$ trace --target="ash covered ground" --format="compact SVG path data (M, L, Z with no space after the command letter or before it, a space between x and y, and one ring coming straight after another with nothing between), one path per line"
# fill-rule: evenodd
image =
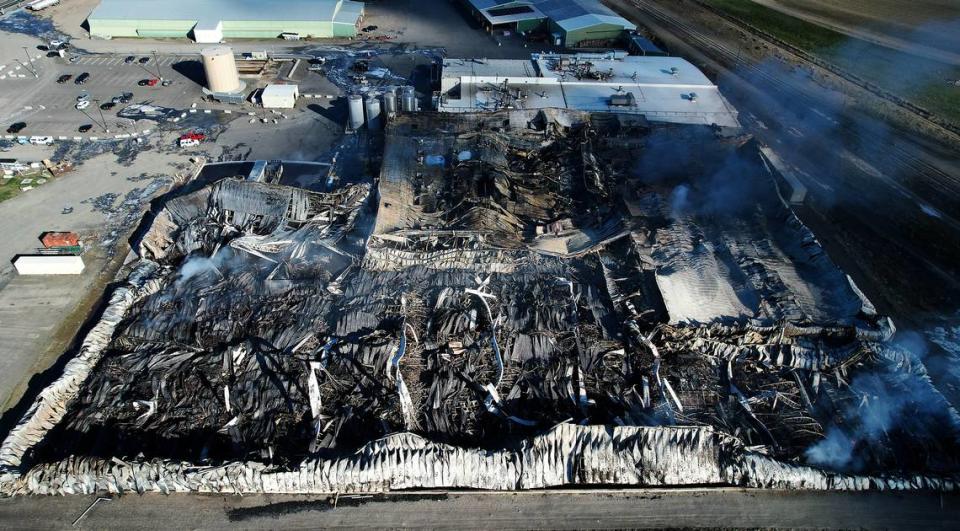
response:
M422 114L399 118L387 128L380 178L373 182L328 179L320 192L233 177L178 192L160 202L140 233L136 277L146 277L127 311L112 318L117 326L60 421L34 449L26 463L54 463L72 456L140 461L169 460L211 465L248 460L293 471L306 460L336 459L391 434L411 432L432 443L491 450L517 448L561 424L574 426L706 428L748 452L783 464L851 474L953 477L957 469L957 414L933 387L911 346L895 340L894 324L877 312L779 197L776 183L751 140L705 127L652 125L638 118L563 112L513 112L480 115ZM684 483L648 477L642 484ZM687 483L705 482L692 472Z

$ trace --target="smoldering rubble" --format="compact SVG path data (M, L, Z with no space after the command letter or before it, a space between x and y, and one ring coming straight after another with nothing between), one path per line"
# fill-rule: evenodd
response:
M571 485L727 485L821 489L956 488L958 415L933 387L918 356L892 341L896 327L875 309L784 202L753 141L704 127L649 125L642 118L557 111L511 111L484 115L419 114L400 118L388 127L380 178L320 193L287 186L229 178L167 200L154 212L137 242L139 259L62 379L49 387L0 448L3 493L82 493L109 491L325 492L448 487L515 489Z

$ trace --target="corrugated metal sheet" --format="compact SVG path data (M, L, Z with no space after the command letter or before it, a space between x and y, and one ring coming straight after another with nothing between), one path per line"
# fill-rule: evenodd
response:
M496 7L510 5L531 5L538 11L537 15L542 14L550 19L565 31L571 31L601 24L611 24L621 26L625 29L636 29L635 25L617 14L598 0L531 0L527 2L517 2L513 0L469 0L470 4L485 15L490 21L497 17L491 17L485 11Z

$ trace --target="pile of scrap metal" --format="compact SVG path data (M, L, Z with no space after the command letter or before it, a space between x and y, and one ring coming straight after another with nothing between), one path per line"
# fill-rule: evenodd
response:
M107 491L325 492L430 487L512 489L591 484L654 485L728 484L761 487L835 489L956 488L960 417L933 387L916 355L892 342L895 331L833 262L782 200L747 138L719 139L710 128L668 127L581 113L516 111L489 115L410 115L390 124L377 195L364 183L325 193L229 179L165 202L138 243L141 259L128 281L132 287L103 314L109 335L81 354L85 367L53 385L0 448L0 491L7 493L69 493Z

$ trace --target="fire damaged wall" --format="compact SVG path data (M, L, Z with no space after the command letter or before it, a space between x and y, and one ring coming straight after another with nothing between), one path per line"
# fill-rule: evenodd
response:
M876 311L783 201L749 138L722 136L709 127L651 126L638 118L551 111L479 115L417 115L400 118L388 127L380 178L322 192L229 178L165 201L138 242L140 260L127 295L111 304L80 372L50 388L0 448L4 493L63 493L105 490L296 492L432 487L511 489L590 484L653 485L725 484L785 488L955 488L958 415L934 389L916 355L892 342L894 325Z

